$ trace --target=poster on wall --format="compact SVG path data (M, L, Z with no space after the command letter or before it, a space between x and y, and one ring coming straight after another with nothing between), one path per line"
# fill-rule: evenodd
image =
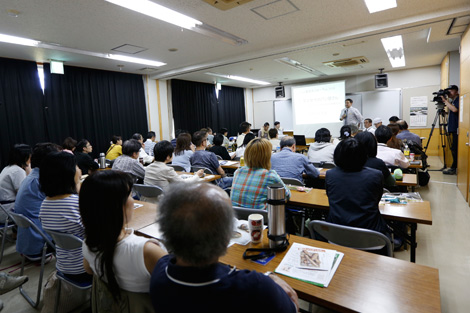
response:
M415 127L426 126L427 124L428 106L428 97L426 96L419 96L417 97L410 97L410 126Z

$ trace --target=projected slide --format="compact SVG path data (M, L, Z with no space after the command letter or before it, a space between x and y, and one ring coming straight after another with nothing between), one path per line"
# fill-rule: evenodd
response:
M303 134L307 137L314 137L316 130L322 127L328 128L333 136L338 136L341 127L343 123L339 120L339 115L344 107L345 95L345 81L332 82L309 85L292 87L292 99L294 126L294 134Z

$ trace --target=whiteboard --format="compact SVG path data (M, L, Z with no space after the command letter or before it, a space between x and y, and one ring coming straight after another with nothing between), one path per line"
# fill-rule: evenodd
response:
M373 119L379 117L382 119L383 125L388 125L390 116L395 116L402 117L402 99L401 90L384 90L382 91L362 92L362 112L363 118L368 118Z
M252 129L261 129L263 126L265 122L271 123L270 124L272 128L274 124L274 105L272 100L269 101L263 101L255 102L254 105L253 109L254 113L254 118L253 122Z
M292 100L288 99L290 100L274 101L274 117L275 121L279 121L281 125L282 129L289 130L293 129L293 117Z

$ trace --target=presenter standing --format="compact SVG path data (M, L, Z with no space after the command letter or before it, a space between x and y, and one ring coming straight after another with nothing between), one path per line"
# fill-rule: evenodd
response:
M341 112L340 116L340 120L343 121L343 125L351 125L351 124L355 125L359 128L363 118L361 114L358 109L352 107L353 100L351 99L346 99L345 102L345 107Z

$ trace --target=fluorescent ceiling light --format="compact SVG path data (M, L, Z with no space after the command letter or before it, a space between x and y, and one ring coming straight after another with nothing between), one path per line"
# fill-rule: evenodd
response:
M394 67L401 67L405 66L405 59L403 45L402 37L403 36L399 35L398 36L383 38L381 40L388 57L393 68Z
M370 13L373 13L393 8L397 7L397 3L396 0L364 0L367 7Z
M191 29L195 27L202 24L202 22L180 13L155 3L151 1L145 0L106 0L106 1L120 6L152 17L187 29Z
M261 81L243 77L231 75L227 75L214 73L206 73L204 74L218 77L226 78L234 80L246 82L261 85L270 85L270 83L268 82Z
M125 56L121 55L109 54L108 53L107 58L127 62L141 64L159 67L165 65L167 64L165 63L144 59L132 57Z
M276 59L275 61L282 63L295 68L299 70L301 70L313 75L318 76L327 76L327 75L315 69L301 63L295 60L291 59L287 57L282 57L284 58Z
M15 44L29 46L39 46L37 45L41 42L25 38L13 36L2 34L0 34L0 42L3 42Z

